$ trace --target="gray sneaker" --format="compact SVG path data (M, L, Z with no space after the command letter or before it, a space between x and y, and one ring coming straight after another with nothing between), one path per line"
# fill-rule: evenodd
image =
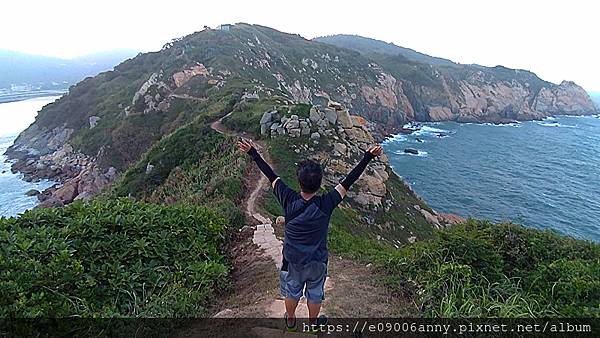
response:
M286 328L288 332L296 332L296 318L293 319L292 325L290 325L290 321L288 319L287 313L288 312L284 313L284 318L286 326Z

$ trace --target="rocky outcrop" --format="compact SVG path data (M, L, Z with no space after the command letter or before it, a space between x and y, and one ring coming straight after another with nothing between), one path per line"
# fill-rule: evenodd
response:
M176 87L178 88L182 86L189 81L192 77L197 76L209 76L210 74L207 68L203 64L199 63L189 68L176 73L172 76Z
M351 115L346 107L330 100L327 106L312 106L307 117L285 113L286 108L265 112L260 119L262 136L276 139L291 138L295 141L284 140L285 144L290 144L291 149L303 158L310 158L322 164L324 168L324 186L331 187L337 185L362 157L369 146L374 145L376 141L372 134L373 124L361 116ZM347 193L346 203L364 215L373 215L379 213L397 212L399 195L394 195L390 179L395 174L391 169L388 157L384 154L371 162L354 186ZM421 218L424 223L440 229L464 221L458 216L435 213L415 203L414 210L410 203L407 209L401 208L403 214ZM376 226L380 230L384 227L395 227L385 223L377 223L367 216L363 220L371 226ZM406 235L406 241L416 241L417 237L410 230ZM405 230L402 224L399 229ZM396 175L396 180L400 180Z
M54 186L37 195L42 202L40 206L54 206L67 204L77 199L87 199L96 194L115 179L117 174L116 169L111 167L103 171L96 163L95 157L88 156L74 150L69 141L73 133L73 129L62 127L58 127L49 131L41 132L35 137L28 135L33 131L37 131L37 128L31 128L22 133L7 152L8 156L16 160L11 169L15 172L23 173L23 179L29 181L38 181L42 178L57 182ZM92 127L92 122L97 123L98 119L90 119L90 127Z
M348 163L347 158L360 158L368 147L376 142L370 132L371 124L362 117L350 115L348 109L335 102L330 102L327 107L312 106L307 119L296 115L286 116L276 111L272 111L264 113L261 120L261 131L263 135L274 138L278 137L305 138L307 144L293 148L296 153L306 152L310 153L312 157L326 164L326 184L334 185L351 170L355 163ZM357 183L357 189L348 192L348 198L360 208L370 208L375 210L386 207L383 201L387 193L386 182L389 177L389 165L388 158L384 155L370 164L369 168L361 177ZM332 152L320 150L326 143L333 148Z
M431 224L437 229L442 229L456 224L463 223L467 220L457 215L443 213L437 213L432 210L431 212L422 208L418 205L414 205L414 208L420 212L430 224Z
M541 112L545 112L549 114L559 114L576 115L597 113L597 111L587 92L581 87L570 81L563 81L560 85L549 88L542 88L536 97L532 106L535 111Z
M392 76L383 72L378 76L378 86L371 87L363 84L360 93L367 104L367 110L376 110L382 107L402 115L400 121L441 121L506 123L518 120L534 120L553 115L584 115L600 113L584 89L572 82L564 81L559 85L548 83L538 91L529 84L514 80L498 80L480 71L464 79L455 82L452 89L442 74L437 75L440 85L439 89L421 85L412 88L413 96L409 99L402 84ZM361 110L355 112L370 117L377 122L382 119ZM387 122L383 129L396 131L398 130Z

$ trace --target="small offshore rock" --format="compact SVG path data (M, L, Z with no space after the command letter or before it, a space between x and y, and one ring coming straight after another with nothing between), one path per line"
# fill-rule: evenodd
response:
M40 195L41 193L41 192L35 189L30 189L32 190L28 190L25 194L27 196L31 196L29 197Z

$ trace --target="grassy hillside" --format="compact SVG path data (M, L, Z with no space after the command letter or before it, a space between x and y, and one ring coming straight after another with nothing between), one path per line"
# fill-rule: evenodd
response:
M377 264L387 276L386 282L394 292L413 298L425 317L483 317L521 318L542 317L600 317L600 244L560 236L552 232L525 228L512 224L493 225L488 222L471 220L466 223L436 233L433 239L416 243L398 250L351 234L341 228L334 228L330 238L330 248L336 253Z
M26 212L18 218L0 219L0 317L144 317L178 317L201 316L218 291L226 286L228 273L227 261L221 251L227 235L226 220L214 212L201 207L165 206L130 201L125 198L84 203L76 202L64 208L35 210Z

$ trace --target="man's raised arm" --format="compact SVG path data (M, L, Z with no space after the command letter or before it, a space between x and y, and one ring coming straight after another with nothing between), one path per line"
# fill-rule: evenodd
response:
M256 149L254 143L250 140L243 139L238 142L238 144L240 151L247 153L254 161L257 165L261 171L267 178L271 184L273 188L278 177L269 165L261 156Z
M356 182L356 181L364 171L371 160L377 156L381 155L383 151L382 147L379 145L375 146L370 146L365 153L362 159L335 188L341 196L343 198L344 198L351 185Z

